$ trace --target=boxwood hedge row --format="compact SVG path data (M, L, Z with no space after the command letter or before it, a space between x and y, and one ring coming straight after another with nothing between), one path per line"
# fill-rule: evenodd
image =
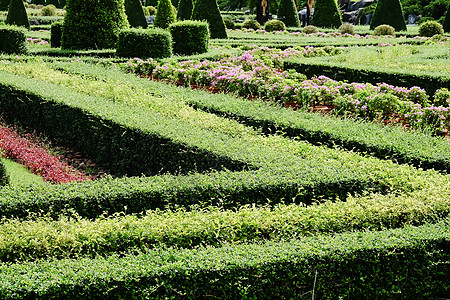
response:
M157 249L142 253L91 259L87 258L43 261L0 265L0 295L2 299L43 299L56 298L63 299L84 298L88 299L131 298L178 299L210 297L222 299L239 298L252 298L263 299L286 298L300 299L313 297L322 299L355 298L409 298L445 298L450 292L450 252L446 250L450 242L449 219L436 224L377 232L356 232L327 236L323 235L286 242L276 242L220 247L222 248L200 247L193 250Z
M418 86L426 90L429 95L433 95L437 89L444 87L450 87L450 79L442 77L438 77L423 75L419 75L411 73L395 72L387 70L383 72L379 70L371 70L358 67L344 66L322 63L316 63L312 64L298 61L294 59L287 59L284 63L284 70L293 69L309 77L324 75L337 80L343 80L351 82L366 82L374 84L381 82L388 83L397 86L402 86L407 87Z
M138 89L151 91L156 96L186 99L184 101L195 108L223 116L229 117L262 130L267 133L282 132L288 136L306 140L317 145L339 146L348 150L353 150L368 153L381 159L391 159L397 162L411 164L417 167L430 168L446 171L450 170L450 144L443 140L418 131L405 131L402 127L384 126L375 123L352 119L338 118L300 111L292 111L260 101L249 101L236 97L224 95L219 96L196 90L192 91L141 79L133 79L117 71L102 68L85 66L81 71L86 75L107 80L119 79L127 82ZM80 72L80 68L65 64L57 64L56 66L70 73Z

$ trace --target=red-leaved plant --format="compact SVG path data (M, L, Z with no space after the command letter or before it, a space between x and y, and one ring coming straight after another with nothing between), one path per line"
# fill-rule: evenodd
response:
M90 180L91 178L70 166L60 157L52 154L32 141L32 135L28 134L23 137L20 136L16 129L4 126L0 126L0 148L4 157L12 159L28 167L32 172L41 176L46 182L57 183L66 183L72 181L81 181Z

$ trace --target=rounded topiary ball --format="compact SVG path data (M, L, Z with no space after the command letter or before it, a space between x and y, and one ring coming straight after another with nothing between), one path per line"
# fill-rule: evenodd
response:
M279 20L270 20L266 22L264 27L265 31L269 32L276 31L285 31L286 29L285 23Z
M353 35L355 34L355 30L353 25L349 23L344 23L338 28L339 33L344 34L349 34Z
M260 23L255 20L252 20L251 19L244 21L242 24L242 28L249 29L257 30L261 29L261 27Z
M310 34L319 32L317 27L312 25L307 25L309 26L304 27L302 31L302 32L306 34Z
M56 16L57 14L57 9L55 5L51 4L44 6L41 11L41 15L44 16Z
M169 30L172 36L173 42L173 52L177 54L188 55L207 52L209 47L209 42L210 36L208 23L205 21L195 21L187 20L174 23L169 26Z
M391 26L386 24L383 24L376 27L375 27L374 31L374 35L378 36L389 35L393 36L395 35L395 31L394 27Z
M116 51L116 56L123 57L156 58L164 58L172 56L172 38L170 32L159 28L149 29L131 28L133 29L128 29L122 30L119 34Z
M444 33L443 26L437 22L435 21L427 21L425 22L420 24L419 29L419 35L422 36L427 37L431 37L438 34L442 34Z

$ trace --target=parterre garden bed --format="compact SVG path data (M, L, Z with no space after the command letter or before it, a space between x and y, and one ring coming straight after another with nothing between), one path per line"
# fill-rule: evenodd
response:
M7 186L0 189L0 298L64 298L204 298L311 299L364 298L445 298L450 292L450 218L450 142L426 132L383 125L365 118L356 119L289 110L272 102L246 99L229 93L211 93L148 80L112 67L108 61L97 64L63 60L4 57L0 70L0 112L5 121L44 133L49 139L78 148L113 175L99 180L53 185Z

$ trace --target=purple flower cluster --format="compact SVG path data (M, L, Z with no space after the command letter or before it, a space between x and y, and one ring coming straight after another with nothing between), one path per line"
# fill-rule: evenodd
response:
M30 44L35 45L41 45L48 44L48 41L44 40L40 38L27 38L27 42Z

